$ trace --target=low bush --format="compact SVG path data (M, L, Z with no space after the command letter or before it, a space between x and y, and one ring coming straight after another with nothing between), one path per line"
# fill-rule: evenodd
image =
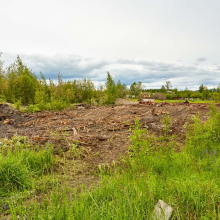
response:
M173 99L173 95L169 94L166 94L166 99L168 100L172 100Z
M154 99L163 100L167 99L166 98L165 94L161 93L155 93L153 96Z

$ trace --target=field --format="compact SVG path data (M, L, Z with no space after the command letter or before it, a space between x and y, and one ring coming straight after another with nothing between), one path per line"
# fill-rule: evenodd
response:
M2 167L0 173L1 187L0 191L1 219L73 219L143 219L150 218L152 210L159 198L170 204L174 209L173 219L207 219L219 217L219 192L217 163L219 164L218 158L214 158L219 148L219 125L210 115L210 109L207 104L159 103L152 105L143 105L130 101L119 100L118 105L94 107L83 104L77 104L74 109L67 109L59 112L45 111L34 113L22 113L6 104L0 104L0 115L1 163ZM207 127L212 123L213 135L217 135L217 139L212 142L212 136L208 139L201 140L200 136L207 133ZM216 103L213 116L218 118L219 107ZM199 157L207 151L209 158L200 161ZM197 137L197 143L189 137ZM210 165L215 160L215 166ZM200 118L195 117L199 112Z

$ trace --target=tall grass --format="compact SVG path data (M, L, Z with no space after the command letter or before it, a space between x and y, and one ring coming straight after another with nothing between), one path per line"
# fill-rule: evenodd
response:
M55 160L54 159L51 148L39 148L38 150L34 149L32 145L31 145L22 138L16 137L15 138L1 145L0 154L0 197L5 196L16 191L23 191L31 188L34 180L33 178L36 177L51 168Z
M180 145L175 141L175 137L169 135L169 125L171 122L168 117L163 120L164 126L164 135L160 137L149 134L147 130L141 130L138 121L131 137L132 143L129 154L121 159L115 164L105 167L100 166L99 170L102 181L97 188L90 190L85 189L77 193L72 193L71 188L67 189L57 188L57 191L51 193L50 197L44 199L41 204L35 203L35 209L31 211L26 209L11 208L11 212L15 217L17 213L21 216L25 214L30 219L138 219L151 219L151 214L158 199L161 199L173 207L174 211L171 219L219 219L220 215L219 211L220 207L220 160L219 156L220 144L220 126L219 122L220 110L212 107L208 121L204 123L199 117L195 117L192 124L188 126L187 138L185 148L180 152L176 152Z

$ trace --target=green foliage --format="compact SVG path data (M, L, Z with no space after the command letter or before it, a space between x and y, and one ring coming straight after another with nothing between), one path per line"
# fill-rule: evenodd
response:
M124 84L122 85L120 80L119 79L116 85L117 97L120 98L125 98L128 92L127 86Z
M172 100L173 99L173 95L169 94L166 94L166 99L168 100Z
M220 92L213 92L211 96L216 102L219 102L220 100Z
M192 92L190 95L191 98L202 98L202 96L200 92Z
M114 104L116 100L117 96L116 85L115 87L115 82L109 72L107 72L107 80L105 84L106 86L106 90L105 90L107 97L107 99L106 103L109 104Z
M0 103L5 103L6 101L6 99L4 95L0 95Z
M169 113L166 113L168 114L161 119L161 123L163 124L164 137L168 137L167 136L170 132L170 128L172 124L172 121L169 116Z
M62 110L68 107L68 104L61 100L57 99L52 99L50 104L47 106L49 107L48 110Z
M162 85L160 91L162 93L166 93L166 89L164 85Z
M15 104L15 108L19 110L20 110L21 102L19 99Z
M32 181L37 175L41 175L47 170L51 168L55 161L52 154L52 149L48 147L47 149L42 148L37 150L38 151L33 150L33 146L28 143L24 138L20 137L15 137L11 140L6 142L1 145L0 154L0 196L6 196L6 195L16 191L22 191L28 189L32 187Z
M220 86L213 92L209 91L206 86L202 86L199 92L194 92L187 89L183 91L179 91L176 89L172 89L171 81L167 81L165 86L162 86L161 89L144 89L142 82L136 82L132 83L128 91L126 84L122 84L120 80L116 83L110 73L107 71L107 79L104 87L102 84L97 89L94 84L90 79L82 78L81 80L63 81L62 76L59 72L56 84L51 78L48 82L42 72L40 72L39 77L30 69L24 64L18 55L16 61L7 68L3 70L3 61L0 60L0 95L5 100L0 100L2 102L16 103L20 100L22 105L31 105L28 111L33 112L41 110L60 110L68 107L73 103L83 102L94 105L114 104L117 98L125 98L127 94L136 96L138 98L139 94L143 91L152 93L150 95L162 93L167 95L167 100L170 100L174 97L195 98L212 99L216 101L220 101ZM172 95L168 94L167 90L172 91ZM160 99L164 99L161 95Z
M139 81L138 83L134 82L135 83L131 84L130 89L131 90L129 90L131 95L135 95L135 97L138 97L144 88L143 84L141 84L143 83Z
M30 105L25 109L24 108L23 112L26 112L33 113L41 110L35 105Z
M202 98L204 99L208 99L210 94L210 90L209 92L208 88L205 88L202 93Z
M193 119L193 124L189 126L188 130L187 139L187 146L186 148L188 152L194 156L200 157L204 157L202 156L207 153L211 153L212 154L215 150L215 152L220 154L220 110L214 106L210 106L210 117L209 117L207 122L205 124L202 120L199 115L195 116Z
M201 86L200 84L199 91L201 93L206 89L206 85L205 87L203 84Z

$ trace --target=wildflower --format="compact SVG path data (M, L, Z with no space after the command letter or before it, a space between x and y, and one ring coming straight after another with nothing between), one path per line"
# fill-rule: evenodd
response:
M208 150L206 148L206 152L208 155Z
M215 151L214 149L214 153L215 155Z
M218 157L219 156L217 152L216 156Z

